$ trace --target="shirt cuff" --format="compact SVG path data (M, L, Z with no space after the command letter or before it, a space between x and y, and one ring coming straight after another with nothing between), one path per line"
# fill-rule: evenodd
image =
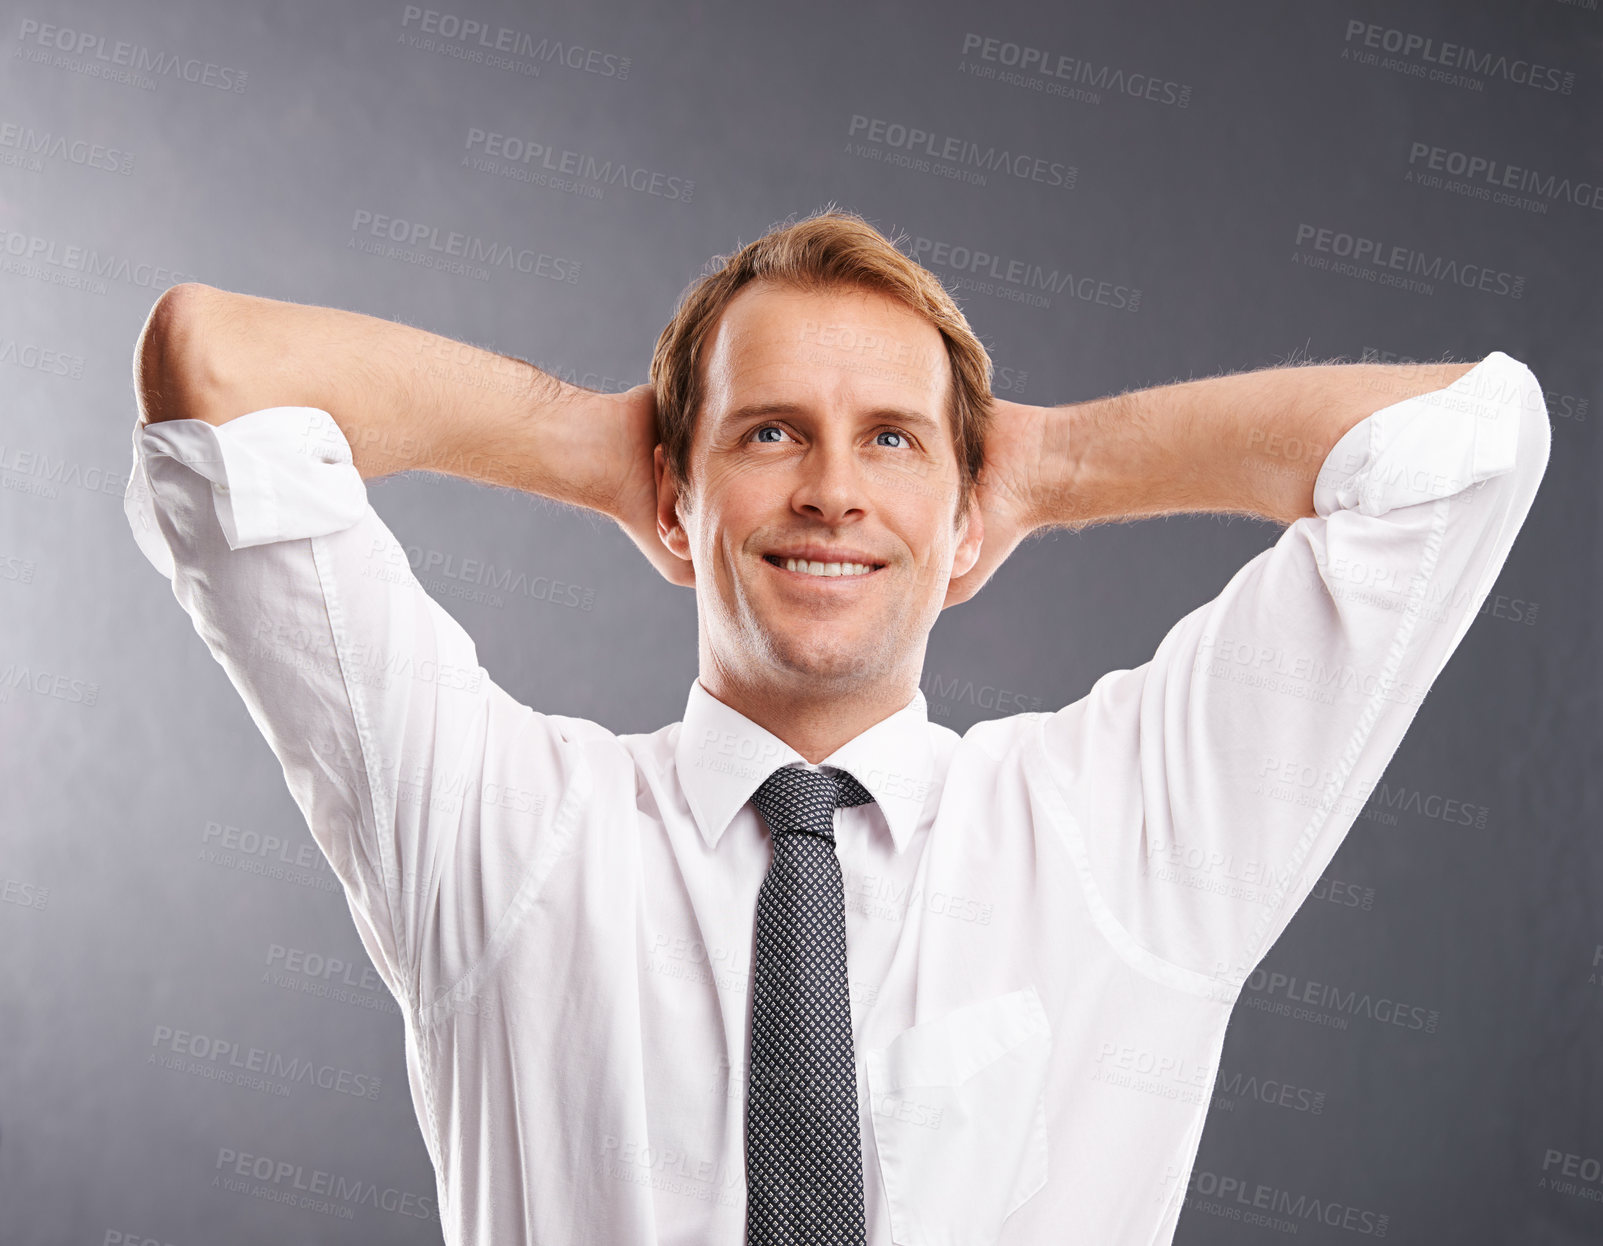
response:
M350 527L361 517L368 503L365 483L355 468L347 439L329 413L313 407L285 406L260 409L216 425L191 418L150 423L140 420L133 429L133 460L123 506L140 551L168 579L174 578L174 559L156 518L167 491L195 483L165 470L160 459L179 461L209 483L214 513L231 550L278 541L323 535Z
M1316 514L1323 518L1343 508L1376 517L1392 509L1454 494L1514 468L1523 406L1542 399L1539 385L1527 366L1500 351L1494 351L1450 386L1403 400L1372 413L1348 430L1333 446L1317 476L1312 500Z

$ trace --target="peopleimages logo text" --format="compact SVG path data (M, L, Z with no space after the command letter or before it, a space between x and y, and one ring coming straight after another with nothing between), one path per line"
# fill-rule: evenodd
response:
M1439 281L1518 299L1524 296L1525 276L1439 254L1433 255L1419 249L1300 222L1296 228L1295 242L1298 249L1326 254L1376 269L1391 270L1434 281Z
M1021 73L1070 82L1083 86L1182 108L1188 107L1193 92L1190 85L1164 79L1152 74L1130 71L1108 63L1098 63L1052 49L966 32L963 37L961 52Z
M145 89L154 89L155 79L175 79L231 93L243 93L249 76L242 70L123 40L110 41L103 34L22 18L17 32L18 47L12 55L31 60L36 56L24 56L24 50L45 49L63 56L81 58L77 66L91 76L117 78L111 67L123 71L123 78Z
M986 172L999 172L1015 178L1067 189L1074 189L1079 174L1075 166L1035 155L952 135L944 135L902 122L853 114L848 124L848 137L865 139L869 142Z
M1483 52L1463 44L1437 40L1431 37L1356 19L1347 21L1345 41L1351 45L1355 40L1362 46L1473 74L1504 79L1515 84L1566 95L1573 94L1574 72L1499 53Z
M1468 153L1420 141L1412 141L1407 162L1410 168L1422 164L1425 170L1444 173L1495 189L1500 188L1531 194L1552 201L1563 200L1592 210L1603 210L1603 182L1572 179L1477 154Z
M222 1147L218 1149L212 1186L231 1188L227 1178L248 1179L287 1193L300 1193L310 1198L320 1196L353 1206L366 1206L420 1219L439 1219L432 1197L390 1187L379 1187L375 1182L268 1156Z
M401 26L472 48L479 53L490 52L528 58L535 69L551 64L620 80L628 79L632 58L504 26L493 27L481 20L409 4L403 7Z
M985 250L920 236L912 238L909 250L910 256L921 263L958 272L969 278L979 276L999 285L1016 287L1027 292L1067 293L1077 299L1135 312L1140 307L1141 291L1112 281L989 252Z

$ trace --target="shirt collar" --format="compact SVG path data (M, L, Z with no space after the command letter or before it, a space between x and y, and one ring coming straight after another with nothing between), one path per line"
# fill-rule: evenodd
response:
M785 742L712 695L697 679L692 683L675 750L675 761L680 783L701 834L708 847L713 849L735 815L776 768L805 760ZM903 852L917 827L932 784L933 746L929 737L926 698L920 689L906 706L842 745L819 764L847 770L873 794L890 829L896 854Z

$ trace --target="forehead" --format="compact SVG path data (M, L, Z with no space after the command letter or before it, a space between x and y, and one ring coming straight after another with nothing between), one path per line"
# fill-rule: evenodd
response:
M894 401L926 407L934 415L947 396L949 365L940 332L920 315L886 295L851 287L812 291L760 282L745 286L727 305L710 339L706 362L706 398L712 414L755 400L870 402Z

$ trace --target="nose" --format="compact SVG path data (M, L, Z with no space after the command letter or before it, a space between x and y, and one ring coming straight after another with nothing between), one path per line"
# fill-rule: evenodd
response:
M854 448L849 442L832 438L820 438L803 454L799 470L800 476L792 496L792 509L812 520L834 526L865 515L868 501L866 493L866 477Z

